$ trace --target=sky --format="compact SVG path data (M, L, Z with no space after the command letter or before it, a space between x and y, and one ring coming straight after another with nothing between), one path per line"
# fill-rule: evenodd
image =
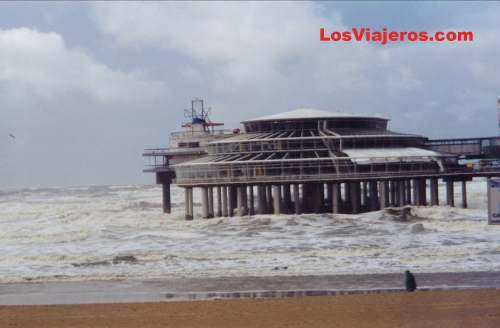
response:
M305 107L354 113L383 115L391 119L389 127L394 131L416 133L433 138L490 136L498 134L496 104L500 89L500 2L279 2L275 3L101 2L0 2L0 189L11 188L119 184L154 184L154 175L141 172L146 161L140 156L143 148L166 147L170 131L178 130L185 119L183 111L194 97L203 98L212 109L212 120L225 122L227 128L237 127L239 122L254 117ZM319 41L319 27L341 31L358 28L428 31L474 31L474 41L467 43L417 43L403 42L384 46L369 42L327 43Z

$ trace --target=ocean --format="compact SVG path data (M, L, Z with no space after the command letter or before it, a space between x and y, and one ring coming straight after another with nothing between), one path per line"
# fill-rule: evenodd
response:
M94 186L55 188L37 188L0 190L0 283L35 281L61 281L209 277L282 276L388 273L399 273L407 269L420 272L500 271L500 226L487 226L486 185L485 179L476 179L468 184L469 209L451 208L446 206L412 207L410 220L402 222L395 216L383 211L371 212L358 215L262 215L253 217L200 219L199 194L195 193L195 221L184 221L184 195L182 189L172 187L172 215L163 214L161 207L161 187L153 185ZM456 188L456 204L460 207L460 188ZM444 186L440 186L440 201L445 202ZM415 224L423 224L423 230L415 229Z

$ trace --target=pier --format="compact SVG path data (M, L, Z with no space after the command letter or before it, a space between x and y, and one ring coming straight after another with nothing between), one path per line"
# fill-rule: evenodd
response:
M500 177L500 167L491 160L492 165L483 165L478 168L459 163L467 149L469 158L496 151L496 143L490 140L496 138L481 138L473 142L469 139L431 141L420 135L394 132L387 129L389 119L385 118L305 109L292 111L244 121L242 132L221 134L206 143L204 148L197 148L162 150L149 150L148 154L154 158L154 163L147 171L157 173L157 182L163 185L165 212L170 211L168 194L170 182L185 189L185 216L187 220L193 219L193 192L195 188L201 190L201 218L244 216L257 214L360 213L405 205L430 206L442 205L467 207L467 182L476 177ZM188 154L194 159L171 162L177 152ZM440 181L447 193L445 199L439 199ZM460 202L455 203L455 192L461 192Z

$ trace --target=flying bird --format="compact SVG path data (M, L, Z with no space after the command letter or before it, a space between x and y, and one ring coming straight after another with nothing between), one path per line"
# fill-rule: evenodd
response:
M13 138L11 139L16 139L15 135L14 135L11 133L9 133L9 137Z

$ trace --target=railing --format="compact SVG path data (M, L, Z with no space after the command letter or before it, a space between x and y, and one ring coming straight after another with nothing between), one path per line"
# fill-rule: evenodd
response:
M233 130L227 129L217 129L219 130L199 131L183 131L173 132L170 134L170 138L173 139L180 139L193 136L223 136L231 134L234 134Z
M414 177L447 176L459 175L468 176L487 176L489 175L500 176L500 168L494 169L486 169L478 171L474 171L466 169L454 169L443 172L436 170L401 171L393 172L382 171L378 172L362 172L354 173L350 172L346 173L322 174L282 175L270 176L246 176L236 177L232 176L213 178L203 178L189 179L177 178L174 182L181 185L185 184L190 185L215 184L254 183L288 182L309 181L347 180L389 179L392 178L404 178L406 179Z
M340 160L333 160L329 158L322 158L318 159L307 159L288 161L273 160L256 163L246 162L221 164L217 163L179 166L175 167L178 184L242 181L297 180L336 178L355 178L385 175L431 174L437 174L442 171L437 162L421 159L405 160L386 162L376 162L359 164L346 158L340 158Z
M145 149L143 152L143 156L165 156L179 154L199 153L201 154L206 153L206 152L205 148L199 147L195 147L197 148L165 148Z

